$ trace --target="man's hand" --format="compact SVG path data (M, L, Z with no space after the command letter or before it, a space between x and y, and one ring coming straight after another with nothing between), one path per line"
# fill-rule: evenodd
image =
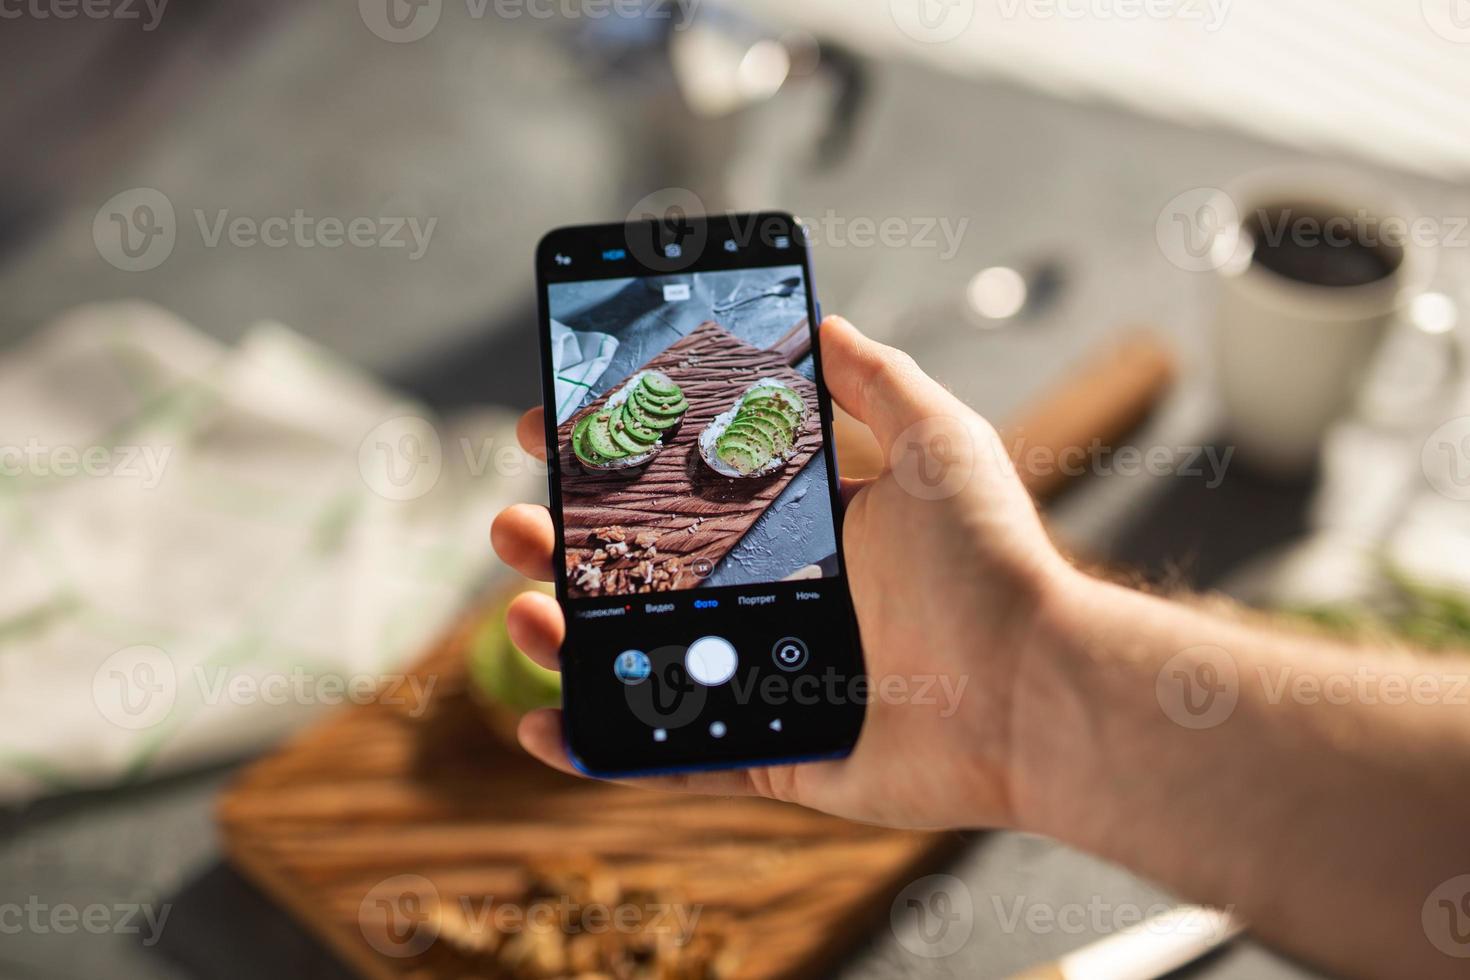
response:
M1010 790L1011 731L1023 656L1039 639L1037 621L1047 592L1072 573L1051 545L993 427L920 370L906 354L864 338L850 323L832 316L821 325L820 344L826 384L839 405L872 429L891 467L872 481L844 482L844 549L872 690L906 692L908 696L872 698L856 750L847 760L637 780L639 784L718 794L759 794L868 822L907 827L1011 826L1017 822ZM492 528L493 545L503 559L527 577L550 580L554 529L546 508L517 504L498 516ZM550 596L527 592L510 605L508 626L515 643L537 662L555 670L565 629L560 607ZM526 749L555 768L574 772L563 747L560 712L551 708L525 717L519 734ZM525 450L545 458L543 419L539 408L524 415L517 433Z
M645 780L649 784L709 793L757 793L868 822L907 827L1011 827L1045 833L1152 877L1187 898L1229 909L1270 942L1353 976L1463 977L1470 958L1470 776L1470 716L1464 704L1466 662L1366 650L1160 599L1089 578L1067 565L1049 541L993 430L900 353L868 340L834 317L820 327L826 384L839 404L873 430L890 465L875 481L845 485L844 550L869 673L877 691L886 679L928 680L955 698L872 700L856 750L844 761ZM528 576L550 579L553 529L546 509L518 505L498 516L491 533L501 557ZM511 605L509 625L515 642L541 664L554 667L565 630L558 604L548 596L528 593ZM543 711L523 719L520 739L533 754L568 772L557 711ZM1180 713L1191 686L1228 699L1207 720ZM541 415L522 419L521 444L542 454ZM1323 692L1350 690L1364 677L1363 692L1343 699ZM1388 698L1413 683L1423 696Z

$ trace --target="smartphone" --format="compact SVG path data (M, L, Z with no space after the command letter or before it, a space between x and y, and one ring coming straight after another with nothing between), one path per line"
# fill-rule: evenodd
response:
M615 777L796 762L844 756L861 730L867 682L845 569L830 403L822 378L817 303L805 230L789 213L755 213L702 217L685 216L557 229L541 239L536 256L551 514L554 520L556 589L568 625L561 656L566 741L573 763L592 776Z

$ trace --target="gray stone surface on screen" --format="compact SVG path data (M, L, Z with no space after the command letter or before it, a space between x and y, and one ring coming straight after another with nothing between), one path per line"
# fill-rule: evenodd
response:
M789 266L558 284L550 286L550 314L573 330L605 332L618 338L619 346L603 376L592 386L590 400L611 387L711 318L733 335L759 348L771 346L808 313L801 266ZM803 564L821 561L829 573L835 570L829 560L837 552L826 472L822 457L815 457L791 482L706 580L705 585L716 586L772 581L790 574ZM664 300L664 285L687 283L691 289L688 300ZM808 353L793 368L810 379L814 376L814 360Z

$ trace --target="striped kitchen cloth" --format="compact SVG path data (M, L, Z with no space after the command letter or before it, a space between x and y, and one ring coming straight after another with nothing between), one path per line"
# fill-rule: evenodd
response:
M618 347L618 340L609 334L586 331L575 331L553 318L551 323L557 423L562 423L572 416L586 400L590 391L607 368Z

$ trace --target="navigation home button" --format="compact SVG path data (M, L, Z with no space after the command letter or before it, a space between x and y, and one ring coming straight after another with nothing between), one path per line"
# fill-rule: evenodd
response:
M717 636L707 636L695 640L686 650L685 665L691 679L705 686L716 686L726 683L734 675L738 661L736 650L728 640Z

